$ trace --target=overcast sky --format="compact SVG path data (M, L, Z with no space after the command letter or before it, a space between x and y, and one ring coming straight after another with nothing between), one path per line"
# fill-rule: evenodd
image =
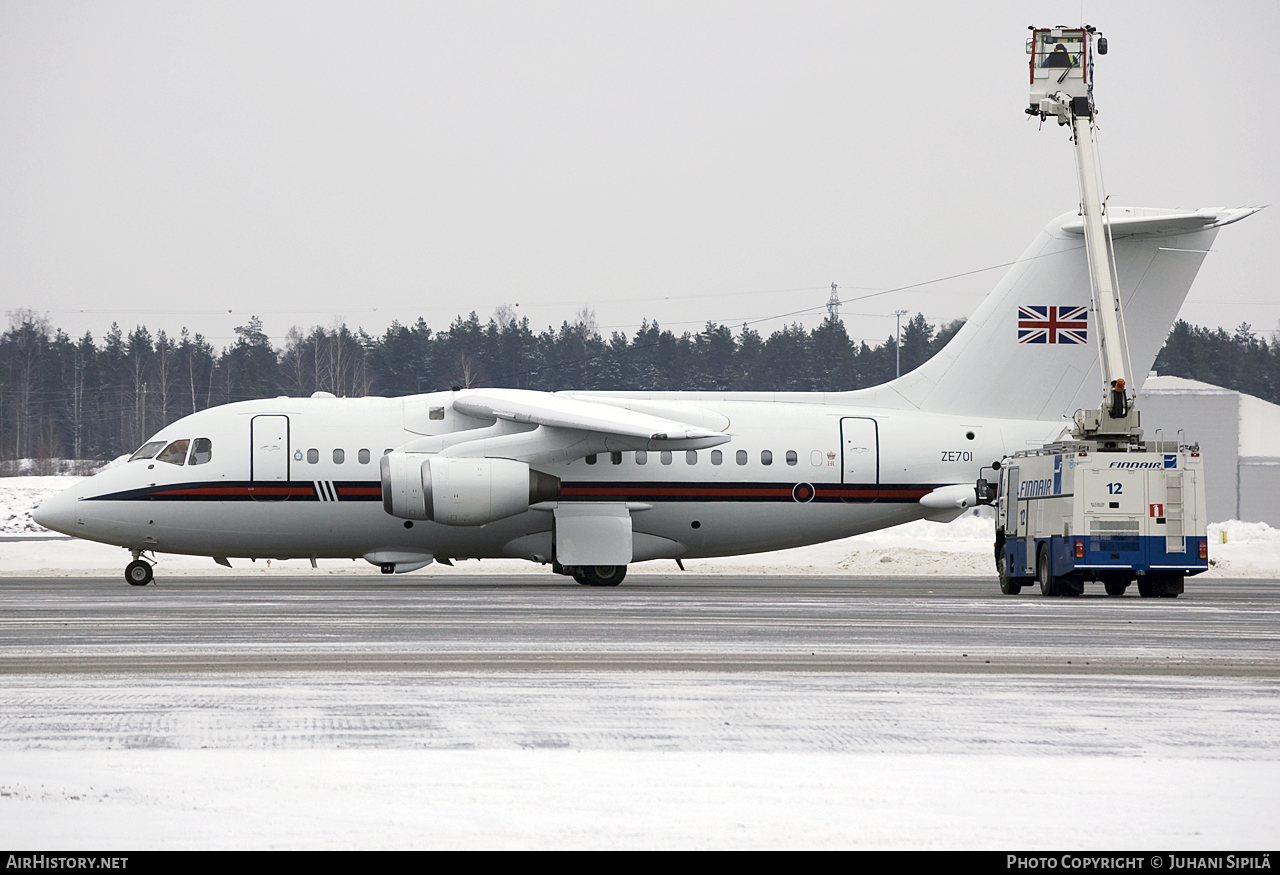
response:
M859 300L859 296L1003 264L1015 259L1048 220L1077 206L1071 148L1064 130L1027 119L1026 27L1090 22L1108 37L1111 51L1096 66L1101 158L1113 204L1178 207L1265 204L1280 200L1280 140L1272 101L1280 5L1270 0L1221 2L779 2L225 2L0 2L0 309L33 308L72 333L102 335L113 320L176 333L185 324L221 346L255 313L278 344L289 327L345 322L379 333L394 319L445 328L455 315L510 304L539 330L592 306L602 331L633 331L646 316L678 331L749 321L766 334L788 320L814 326L836 281L849 334L877 343L892 334L895 308L943 321L970 314L1002 270ZM1280 323L1280 293L1271 259L1280 243L1280 205L1221 232L1181 314L1192 323L1274 331Z

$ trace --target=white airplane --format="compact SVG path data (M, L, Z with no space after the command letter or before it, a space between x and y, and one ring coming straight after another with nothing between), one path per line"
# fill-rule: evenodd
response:
M42 503L33 516L40 525L69 535L124 547L134 555L124 574L130 585L146 585L154 575L144 553L203 554L226 566L231 558L363 558L390 574L463 558L517 557L543 563L588 585L615 586L633 562L735 555L816 544L924 518L947 522L978 502L974 485L984 467L1014 451L1053 442L1069 431L1074 411L1095 405L1100 372L1081 217L1072 212L1051 221L947 346L919 369L879 387L839 393L561 392L471 389L392 398L283 397L235 403L194 413L164 427L125 463L95 475ZM1253 208L1185 211L1111 208L1111 230L1133 374L1146 375L1219 228L1256 212Z

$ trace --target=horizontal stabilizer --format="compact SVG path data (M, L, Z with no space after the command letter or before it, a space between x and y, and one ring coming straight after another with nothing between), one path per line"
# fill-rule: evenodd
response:
M1108 224L1113 239L1132 236L1167 236L1187 233L1224 226L1240 220L1258 211L1263 207L1249 207L1236 209L1224 209L1212 208L1193 211L1184 211L1132 208L1115 208L1109 216ZM1082 218L1062 224L1062 231L1079 236L1084 236L1084 227Z

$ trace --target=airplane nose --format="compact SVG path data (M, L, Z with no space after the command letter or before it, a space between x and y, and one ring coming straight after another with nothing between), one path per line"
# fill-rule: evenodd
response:
M69 535L73 535L76 522L76 498L69 494L69 490L52 496L48 498L33 511L32 518L39 525L47 529Z

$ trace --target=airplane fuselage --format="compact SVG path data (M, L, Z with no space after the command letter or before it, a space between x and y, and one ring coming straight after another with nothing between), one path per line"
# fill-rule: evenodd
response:
M143 551L252 558L358 557L381 551L417 552L448 558L518 557L550 562L554 505L625 506L631 516L634 560L723 556L790 548L842 538L931 515L919 499L941 486L974 483L981 468L1013 451L1051 441L1062 431L1062 423L963 417L842 405L836 396L775 396L768 400L730 394L636 394L636 405L681 412L729 438L713 448L670 451L654 440L649 450L604 451L563 463L534 464L562 481L558 499L483 525L452 525L395 517L385 510L378 462L386 452L434 437L481 430L494 424L455 412L457 393L445 392L404 398L277 398L231 404L187 416L157 433L152 442L207 441L207 453L175 463L160 457L137 459L97 474L41 508L42 523L83 538ZM627 397L582 394L573 397L627 406Z

